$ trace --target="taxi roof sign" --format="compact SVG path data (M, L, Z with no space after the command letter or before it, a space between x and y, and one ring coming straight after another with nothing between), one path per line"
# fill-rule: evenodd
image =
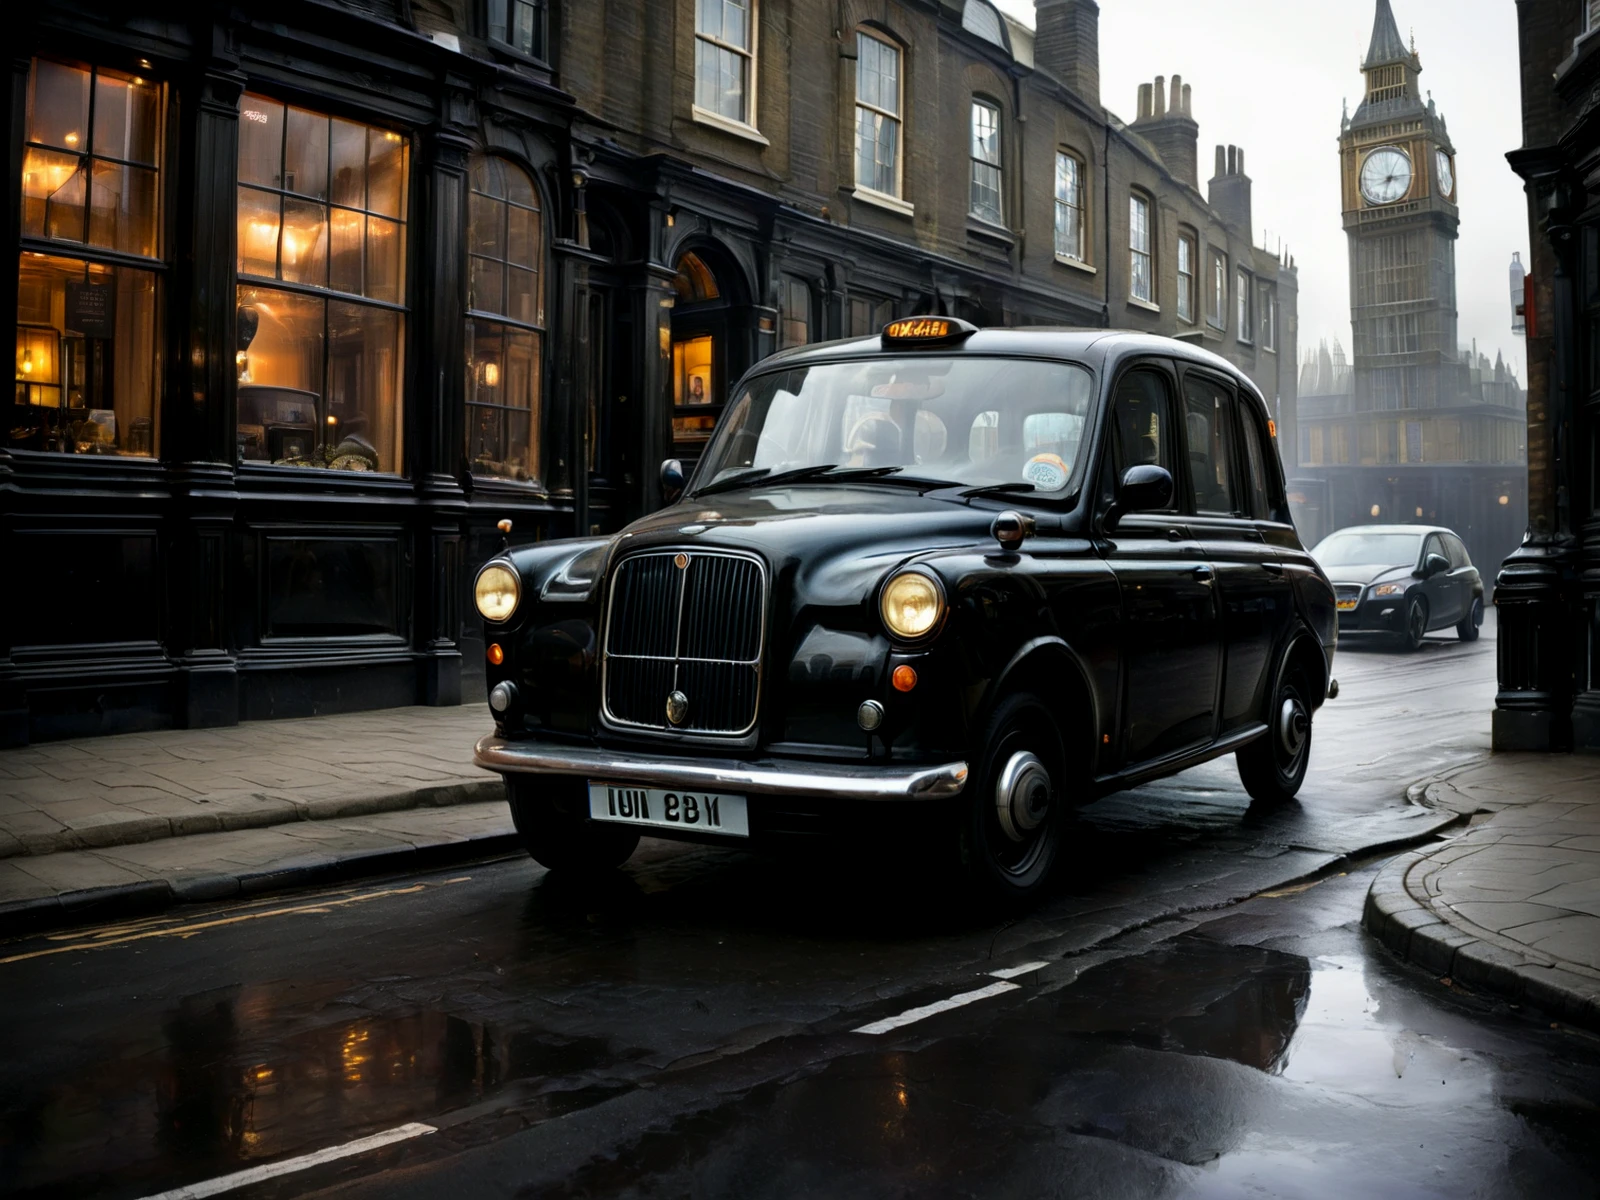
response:
M887 324L882 331L882 342L885 347L895 346L944 344L964 339L977 331L977 326L957 318L930 316L914 316L893 321Z

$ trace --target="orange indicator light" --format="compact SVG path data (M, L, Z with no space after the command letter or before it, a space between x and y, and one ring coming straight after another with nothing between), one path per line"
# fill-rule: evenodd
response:
M1277 435L1276 422L1270 418L1268 423L1269 429L1269 437L1275 439Z
M916 686L918 678L915 669L908 665L902 664L894 669L892 676L892 682L895 689L903 693L910 692Z
M487 653L487 658L490 663L497 666L502 664L504 660L504 652L501 646L496 643L492 643L488 646Z

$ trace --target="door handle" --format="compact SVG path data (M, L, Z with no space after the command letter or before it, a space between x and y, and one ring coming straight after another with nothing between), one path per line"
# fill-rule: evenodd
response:
M1212 581L1214 577L1214 572L1211 566L1207 565L1200 565L1192 568L1192 573L1195 580L1200 583L1209 585Z
M1271 562L1263 562L1261 565L1267 572L1276 576L1282 576L1284 572L1283 564Z
M1184 532L1175 528L1168 528L1165 535L1169 541L1177 542L1184 539Z

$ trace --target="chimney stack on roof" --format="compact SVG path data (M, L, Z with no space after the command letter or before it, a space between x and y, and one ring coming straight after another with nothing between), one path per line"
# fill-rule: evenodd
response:
M1181 182L1198 189L1198 126L1191 113L1192 89L1177 75L1173 75L1169 89L1165 77L1158 76L1153 83L1140 84L1138 96L1138 117L1133 126L1134 130L1154 148L1172 175Z
M1216 175L1208 182L1209 203L1226 222L1250 236L1253 230L1251 180L1245 173L1244 152L1240 147L1218 145L1216 149Z
M1098 44L1099 9L1095 0L1035 0L1035 20L1034 59L1036 66L1052 75L1092 106L1100 104L1100 78Z

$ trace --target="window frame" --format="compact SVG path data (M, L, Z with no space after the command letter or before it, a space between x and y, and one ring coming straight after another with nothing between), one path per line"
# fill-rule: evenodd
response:
M1195 233L1179 229L1176 263L1177 290L1176 311L1178 319L1190 325L1196 325L1200 319L1197 310L1198 291L1197 286L1197 270L1199 251L1199 240ZM1189 269L1184 271L1184 251L1188 251Z
M782 272L779 276L781 283L779 311L779 349L782 350L811 344L813 340L811 335L815 322L815 290L809 280L802 276L791 272ZM789 340L788 326L795 320L793 303L798 294L803 294L803 317L806 337L798 342Z
M16 208L12 290L15 335L38 326L23 323L20 309L23 256L67 260L81 265L87 283L91 266L106 269L115 288L121 271L148 275L154 306L150 369L149 446L146 453L119 452L115 457L121 462L161 463L167 361L165 339L171 245L168 238L176 137L173 127L175 86L170 78L140 75L92 58L35 53L28 55L22 102L16 115L20 130L14 195ZM149 171L155 176L153 231L154 250L151 256L92 243L94 164L103 163ZM95 134L98 79L102 73L146 80L157 87L155 145L150 163L96 153ZM24 167L31 147L52 154L75 156L84 181L82 240L67 240L25 230ZM84 111L84 147L62 147L31 141L28 136L37 66L42 62L87 73L88 96ZM65 374L66 360L60 349L64 334L52 324L48 326L56 342L58 382L52 385L17 381L25 387L52 387L57 393L56 412L64 414L74 410L67 403L71 384ZM12 446L9 433L0 444L7 452L56 455L70 451ZM129 434L140 418L130 421ZM13 407L53 407L17 404ZM117 342L115 333L105 340Z
M1156 248L1158 244L1158 230L1154 200L1149 194L1133 188L1129 193L1129 262L1130 272L1128 293L1130 303L1159 311L1159 289L1156 275L1157 267ZM1148 295L1137 295L1138 267L1141 255L1145 261ZM1138 226L1134 216L1142 205L1144 215L1144 244L1142 249L1137 242Z
M1216 247L1208 247L1208 292L1205 319L1208 326L1224 333L1227 329L1228 303L1228 256Z
M767 143L766 139L758 132L758 81L760 18L760 0L748 0L747 19L750 46L742 47L702 31L700 27L700 6L703 0L695 0L694 17L694 59L691 65L691 74L694 81L694 97L691 108L692 115L697 121ZM744 111L740 117L734 118L702 106L697 102L700 82L699 61L699 44L703 43L738 55L746 59L746 74L744 94Z
M1269 284L1258 280L1257 285L1259 290L1258 299L1259 310L1257 315L1260 327L1259 345L1264 350L1276 353L1278 348L1277 341L1277 309L1276 290Z
M894 207L907 206L904 183L905 141L905 46L887 33L872 27L863 25L856 28L857 50L853 104L856 117L852 171L855 191L872 199L891 202ZM861 156L861 117L863 110L885 118L893 123L895 134L894 191L887 192L862 181L860 176ZM896 112L891 112L861 99L862 39L874 41L894 52L896 65Z
M278 186L245 181L238 169L243 141L236 152L233 185L235 226L240 220L239 196L244 189L277 198L279 204L273 276L250 273L241 268L242 247L236 252L233 275L235 306L245 288L280 292L322 301L321 390L318 394L317 441L323 436L322 421L331 402L330 387L333 305L339 304L391 313L397 318L396 344L399 356L390 411L397 438L393 463L371 473L385 480L408 480L412 446L407 425L407 360L414 334L409 291L413 254L415 132L397 129L365 119L343 116L329 108L309 108L270 93L242 91L238 101L241 117L250 99L282 107L284 116L278 161ZM367 178L363 207L357 208L333 200L332 126L337 120L360 127L367 133L393 133L402 146L401 178L398 190L399 214L394 217L372 208L371 180ZM369 223L372 217L395 225L398 244L397 302L334 288L332 280L332 220L335 209L362 216L362 288L367 286L368 269ZM285 211L291 199L320 204L328 216L329 242L326 285L283 279L283 243L286 236ZM282 187L287 173L288 115L293 108L330 123L327 195L321 198ZM324 463L301 467L239 456L234 460L241 469L338 471ZM233 381L237 420L239 379ZM371 172L370 142L363 170Z
M549 60L549 0L481 0L483 38L497 49L530 61L546 65ZM506 26L508 34L512 28L515 11L521 5L534 11L533 48L524 51L507 37L497 37L494 32L493 6L497 3L503 4L506 11Z
M975 93L970 99L968 130L969 186L968 218L998 229L1006 230L1005 146L1004 107L997 101ZM980 168L993 171L995 176L995 216L977 210L973 190L978 184L978 172ZM980 108L992 112L994 117L995 162L978 156L978 115Z
M1234 282L1234 300L1237 321L1236 340L1247 345L1254 345L1254 276L1242 266L1235 269Z
M549 251L549 229L545 219L549 202L534 171L512 157L478 149L469 160L467 176L468 201L463 210L462 237L465 243L463 334L469 326L487 324L518 334L532 335L536 342L535 357L539 373L538 386L526 410L519 405L490 403L473 399L470 391L464 396L463 427L466 473L477 487L485 483L526 488L542 493L547 490L542 454L545 448L544 429L549 380L549 328L547 298ZM472 306L472 263L475 258L500 264L503 298L508 296L511 268L525 269L507 259L473 253L472 242L472 195L480 195L499 206L502 238L509 254L511 209L531 212L539 240L534 254L534 322L524 321L505 312ZM529 416L533 457L525 480L474 470L470 439L471 420L474 409L510 413L527 412ZM536 205L533 209L507 197L493 197L472 187L472 159L499 160L505 169L518 171L527 179Z
M1169 368L1151 361L1136 361L1128 366L1118 375L1110 392L1106 412L1107 427L1102 454L1101 475L1103 481L1101 507L1113 502L1121 476L1131 464L1125 461L1125 452L1122 442L1122 426L1117 409L1125 385L1137 376L1148 375L1157 380L1161 389L1161 413L1165 431L1160 440L1157 463L1169 472L1174 482L1172 502L1167 508L1153 511L1168 515L1180 513L1182 473L1184 469L1179 463L1174 428L1177 406L1174 386L1177 380Z
M1085 156L1067 147L1057 146L1055 163L1056 167L1054 197L1053 248L1057 261L1081 267L1090 266L1088 249L1091 244L1089 225L1089 208L1086 185L1087 169ZM1077 212L1077 248L1076 253L1062 250L1062 214L1069 211ZM1063 198L1060 189L1061 167L1064 162L1071 162L1076 168L1077 204Z

